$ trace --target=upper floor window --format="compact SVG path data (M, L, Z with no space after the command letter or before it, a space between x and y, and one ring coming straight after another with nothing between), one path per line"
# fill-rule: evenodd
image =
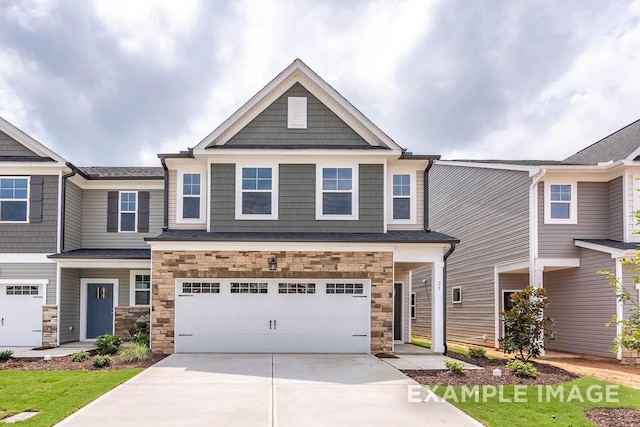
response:
M137 192L130 192L120 191L120 200L119 207L120 205L119 218L119 232L137 232Z
M412 188L412 180L410 174L392 174L392 220L412 220L412 197L413 193Z
M0 178L0 222L28 222L28 216L29 178L7 178Z
M545 182L545 199L544 203L545 217L545 223L552 224L577 224L577 183L573 182L553 183L549 182Z
M177 214L176 222L181 223L203 223L205 220L205 203L203 199L205 185L202 172L188 172L178 172L177 193L177 202L176 206Z
M319 167L319 188L316 199L317 206L316 213L316 219L346 219L348 220L357 219L358 214L357 195L357 169L352 167Z
M236 189L236 219L277 219L277 168L273 167L248 167L238 166L239 176L237 176Z

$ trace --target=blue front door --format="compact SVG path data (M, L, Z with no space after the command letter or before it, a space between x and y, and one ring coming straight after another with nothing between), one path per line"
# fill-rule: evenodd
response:
M89 283L87 290L87 329L86 338L95 338L101 335L109 333L113 333L113 284L109 283Z

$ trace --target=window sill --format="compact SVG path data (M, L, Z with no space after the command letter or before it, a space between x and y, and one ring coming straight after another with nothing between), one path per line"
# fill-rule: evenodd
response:
M30 222L28 221L0 221L0 224L27 224Z
M320 216L316 216L316 220L323 221L331 220L346 221L355 221L359 220L358 216L352 215L318 215Z
M186 219L180 218L176 218L176 224L206 224L206 220L199 218L190 218Z
M416 225L417 223L418 222L414 219L391 219L393 220L388 220L388 224L408 225Z
M578 223L577 220L571 219L545 219L544 222L545 225L575 225Z
M257 215L241 214L235 216L236 221L237 220L271 220L275 221L279 219L278 218L277 216L272 214L268 215L256 214Z

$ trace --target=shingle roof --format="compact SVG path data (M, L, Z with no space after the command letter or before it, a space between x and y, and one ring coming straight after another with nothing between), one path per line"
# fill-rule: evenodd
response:
M78 249L74 250L50 255L49 258L69 258L100 259L151 259L151 253L150 249Z
M458 243L459 239L440 233L431 231L427 232L419 230L403 231L389 231L385 233L295 233L273 232L208 232L201 230L167 230L158 236L144 239L150 241L187 241L191 240L208 241L260 241L267 242L271 241L294 242L384 242L411 243Z
M594 165L603 162L622 160L629 156L640 147L640 119L589 146L564 160L566 162L572 164Z
M144 179L164 179L164 171L162 167L78 167L82 174L86 175L90 179L129 179L133 178Z
M575 239L576 241L580 241L604 246L616 249L625 250L631 250L638 249L639 243L629 242L622 242L613 240L605 239Z

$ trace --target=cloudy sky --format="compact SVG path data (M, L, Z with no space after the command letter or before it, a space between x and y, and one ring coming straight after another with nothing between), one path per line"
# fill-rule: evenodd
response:
M521 158L562 159L640 117L640 0L510 1L487 0L407 1L334 1L300 0L283 1L137 0L0 0L0 115L77 165L157 165L156 152L173 152L196 144L298 56L397 142L415 153L442 154L444 158Z

